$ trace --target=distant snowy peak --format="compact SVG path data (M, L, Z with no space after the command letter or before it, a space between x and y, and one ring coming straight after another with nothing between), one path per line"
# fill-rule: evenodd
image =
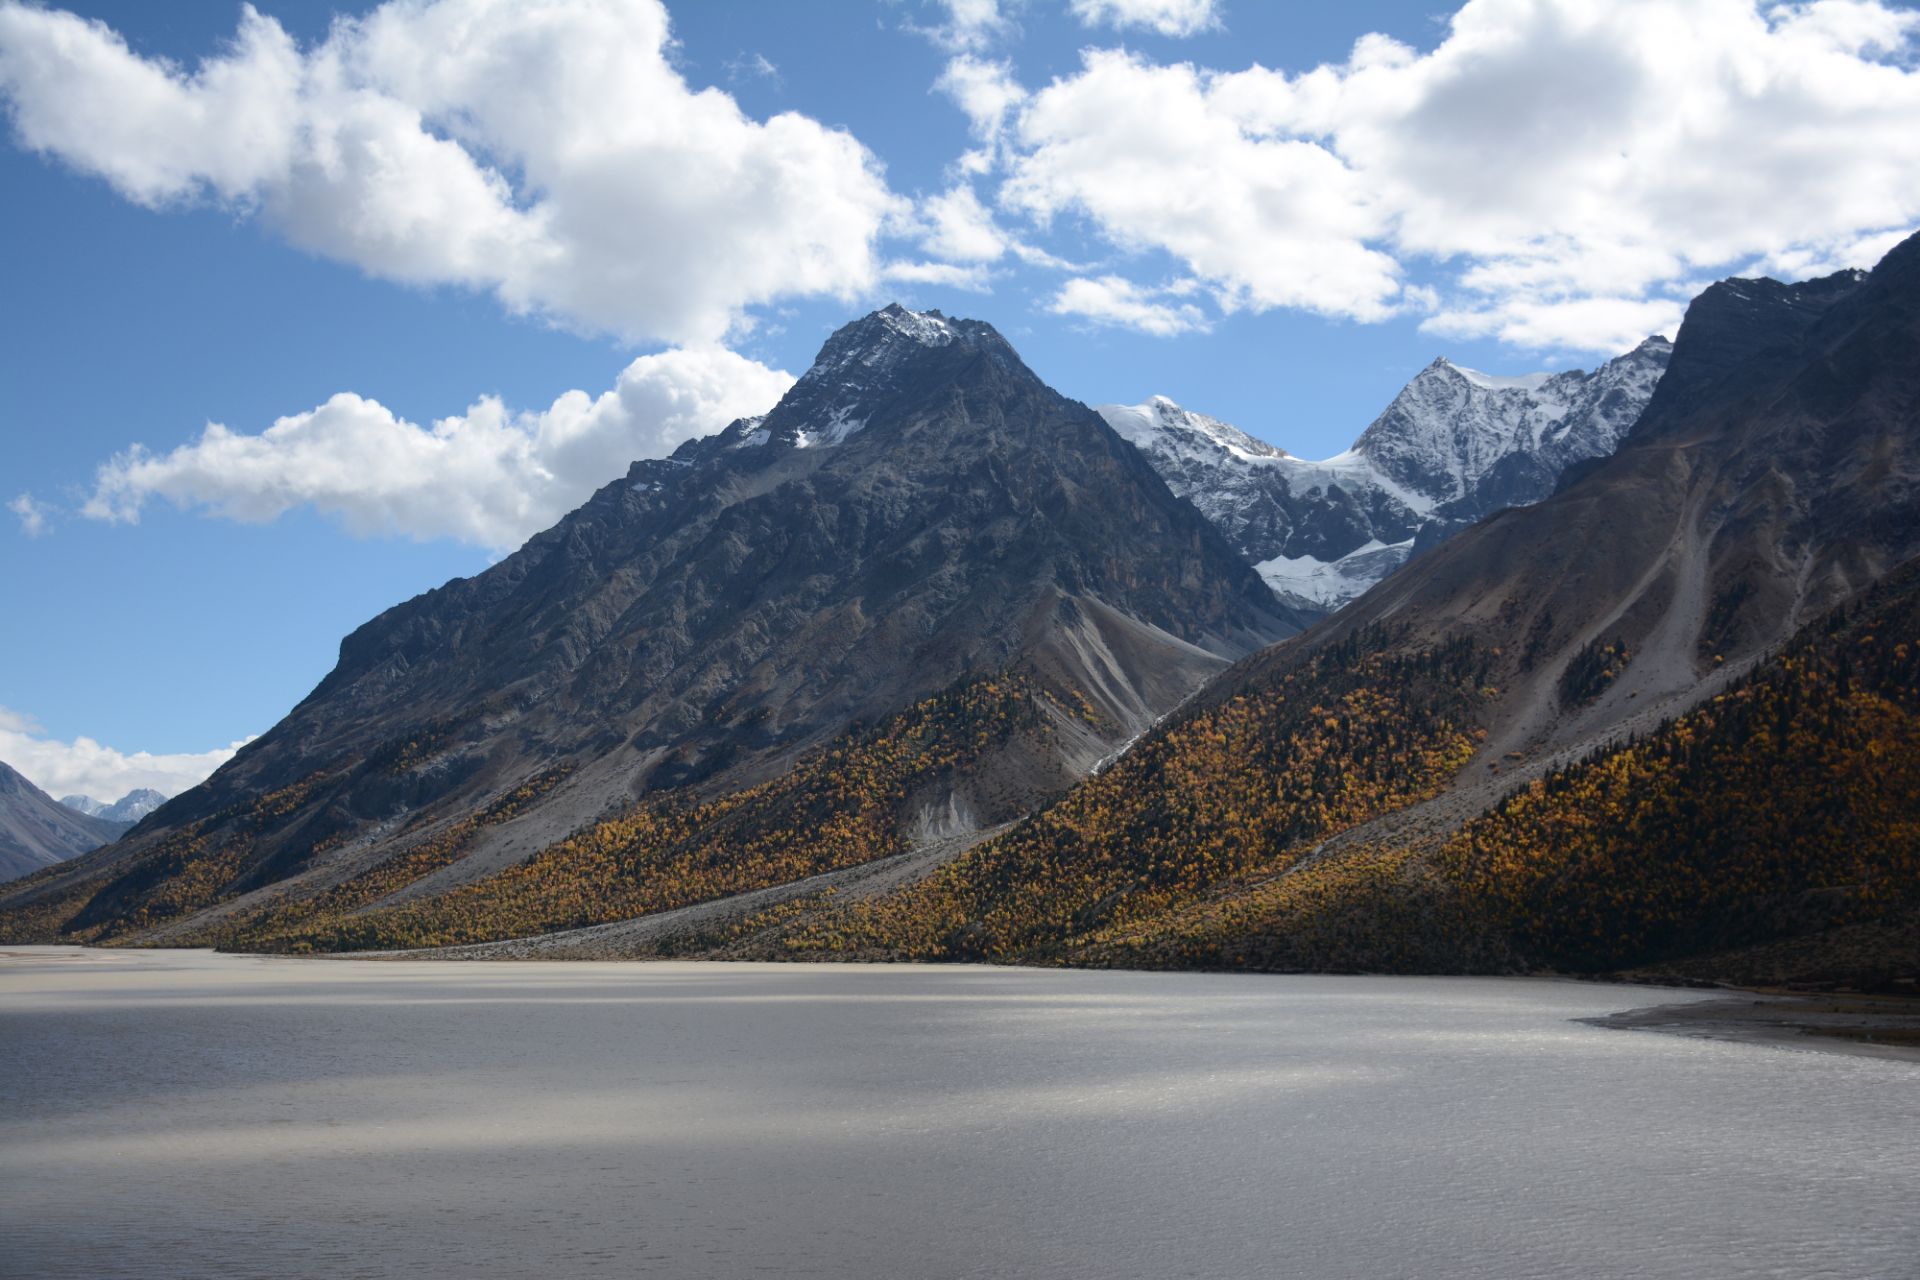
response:
M1096 409L1114 430L1137 447L1170 455L1182 452L1219 452L1251 458L1277 458L1287 456L1283 450L1257 439L1220 420L1187 410L1165 396L1155 396L1137 406L1103 405Z
M1589 374L1579 370L1510 376L1487 374L1439 358L1416 376L1346 452L1320 461L1298 458L1224 423L1157 396L1140 405L1103 405L1097 410L1115 431L1141 450L1175 493L1190 500L1259 570L1277 596L1298 607L1330 611L1358 596L1421 548L1502 507L1530 503L1548 495L1568 465L1613 452L1640 416L1667 367L1672 344L1655 336Z
M1354 449L1395 481L1442 504L1471 499L1480 485L1516 455L1540 460L1539 472L1556 475L1572 462L1612 453L1641 412L1671 357L1671 342L1655 336L1589 374L1581 370L1511 376L1488 375L1439 358L1414 378L1356 442ZM1500 493L1498 506L1544 497Z
M1494 391L1517 390L1525 392L1538 391L1557 376L1550 372L1540 372L1522 375L1491 375L1456 364L1441 356L1429 369L1448 370L1470 384L1485 390Z
M142 788L131 791L114 803L108 804L83 794L67 795L58 800L61 805L86 815L116 822L134 823L138 821L165 803L166 797L155 790Z

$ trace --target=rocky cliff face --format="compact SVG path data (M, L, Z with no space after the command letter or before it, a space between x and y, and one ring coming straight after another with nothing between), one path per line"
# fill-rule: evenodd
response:
M1299 608L1330 611L1363 593L1410 557L1494 511L1544 499L1570 466L1612 453L1646 407L1666 368L1672 347L1664 338L1650 338L1634 350L1594 370L1497 378L1438 359L1408 384L1347 452L1321 462L1301 459L1159 396L1141 406L1101 406L1102 416L1145 453L1175 492L1190 499L1260 571L1277 596Z
M92 913L103 919L168 890L180 873L140 862L189 828L199 849L228 851L219 898L301 876L321 880L370 864L537 783L442 881L495 869L639 799L691 788L709 796L780 775L801 753L964 681L1011 671L1073 709L991 801L968 793L965 777L926 803L984 824L1002 820L1070 782L1234 659L1299 626L1222 537L1092 411L1049 390L989 325L889 307L834 333L809 371L772 412L633 468L498 566L395 607L344 639L337 668L275 728L142 826Z

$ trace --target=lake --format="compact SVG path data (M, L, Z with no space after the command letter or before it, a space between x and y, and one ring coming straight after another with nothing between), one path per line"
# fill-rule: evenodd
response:
M570 1276L1069 1277L1914 1277L1920 1267L1920 1065L1590 1026L1573 1020L1687 997L1675 992L1540 980L1171 974L897 966L345 961L10 947L0 972L0 1274L37 1277Z

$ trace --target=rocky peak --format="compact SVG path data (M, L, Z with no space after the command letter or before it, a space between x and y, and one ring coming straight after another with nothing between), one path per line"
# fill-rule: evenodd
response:
M1175 493L1190 500L1259 571L1282 601L1305 611L1336 608L1391 572L1419 546L1431 546L1498 508L1537 501L1551 492L1558 477L1580 461L1613 453L1638 419L1666 369L1673 345L1657 335L1594 371L1539 372L1515 376L1492 375L1438 358L1414 377L1350 450L1321 462L1301 459L1158 395L1137 406L1105 405L1097 410L1117 433L1139 448Z
M1684 340L1648 409L1647 419L1678 417L1703 399L1725 375L1752 359L1755 351L1789 352L1807 332L1839 299L1863 287L1867 274L1850 269L1825 277L1790 285L1768 278L1732 278L1712 284L1689 304L1683 322Z
M1664 337L1654 336L1590 373L1578 369L1511 376L1491 375L1439 358L1414 378L1361 436L1354 450L1399 485L1441 504L1470 501L1488 480L1494 480L1496 505L1540 498L1547 491L1508 494L1499 474L1514 470L1513 457L1539 460L1523 488L1540 488L1541 477L1582 459L1612 452L1639 416L1664 372L1673 347Z
M811 366L770 414L734 423L713 442L720 449L752 448L768 445L804 448L838 445L860 431L879 413L915 387L958 375L964 365L983 359L1002 370L1039 383L1000 334L985 322L947 317L937 309L918 313L893 303L833 332ZM710 450L702 443L685 456L705 455Z

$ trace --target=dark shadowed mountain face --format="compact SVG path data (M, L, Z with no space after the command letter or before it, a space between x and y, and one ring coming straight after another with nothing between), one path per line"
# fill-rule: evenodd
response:
M0 880L16 879L94 849L113 840L126 831L130 824L76 812L48 796L4 762L0 762Z
M138 854L197 822L199 846L234 851L224 878L234 889L266 884L322 858L363 863L538 779L541 796L489 831L477 867L499 867L640 796L693 785L709 795L779 774L803 751L968 679L1015 672L1078 710L1001 807L1028 803L1070 781L1234 659L1299 627L1219 534L1092 411L1049 390L990 326L891 307L841 329L773 412L640 464L499 565L394 608L345 638L337 667L288 717L205 783L146 819L133 843ZM149 892L157 874L134 869L121 892ZM982 823L1013 814L974 807Z

